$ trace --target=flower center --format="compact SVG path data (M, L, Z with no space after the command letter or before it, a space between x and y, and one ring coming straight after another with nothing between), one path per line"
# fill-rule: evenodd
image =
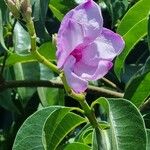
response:
M81 49L76 49L70 54L72 55L76 58L76 62L80 61L82 57Z

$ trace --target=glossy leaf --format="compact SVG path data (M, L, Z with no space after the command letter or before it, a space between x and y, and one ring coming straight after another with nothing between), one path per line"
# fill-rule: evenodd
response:
M111 145L111 149L118 150L138 150L142 149L142 150L146 149L146 132L144 122L142 117L140 113L136 107L130 102L124 99L111 99L99 98L97 101L93 102L92 107L96 104L100 104L106 111L109 115L110 125L110 134L109 138Z
M65 150L90 150L92 149L88 146L82 143L75 142L75 143L68 144L64 149Z
M147 18L148 15L150 10L150 1L148 0L141 0L138 2L129 10L128 11L121 21L117 29L117 32L123 36L124 35L128 32L138 23L145 18Z
M55 106L56 107L51 106L40 110L36 112L28 118L27 119L23 124L19 130L16 137L13 147L13 150L24 150L28 149L29 150L34 149L39 150L43 150L46 148L44 147L49 147L50 142L52 144L52 148L51 146L50 149L53 150L53 146L54 146L58 145L59 143L66 135L68 133L72 130L77 126L86 121L85 119L71 112L72 108L63 107ZM47 139L50 135L51 139ZM51 120L53 122L48 122ZM45 140L47 145L45 145ZM45 138L46 136L46 140Z
M150 148L150 129L147 129L147 136L148 140L147 143L146 150L149 150Z
M7 89L5 90L1 90L0 93L0 106L1 106L7 110L12 112L16 112L19 113L19 111L15 105L12 99L12 90L11 89ZM6 69L5 70L3 74L4 75L6 80L11 80L10 69L8 68Z
M58 10L60 11L58 12L60 12L64 15L71 9L75 7L76 5L75 1L73 0L69 1L65 0L64 1L58 0L51 0L49 4L54 7Z
M22 55L21 55L14 53L9 53L6 61L6 66L11 66L15 64L20 62L21 63L27 62L36 61L34 57L33 59L33 56L29 54L24 56ZM2 63L3 59L3 57L0 57L0 63Z
M147 37L149 50L150 52L150 15L149 13L148 22L148 36Z
M19 63L15 64L14 67L15 79L18 80L39 80L40 76L39 75L39 67L38 63L34 62L36 63L27 63L23 64ZM36 88L18 88L17 90L21 98L21 101L23 105L26 105L28 101L32 96L36 90ZM31 74L32 71L35 74Z
M59 99L58 95L58 91L59 89L41 87L36 88L38 89L38 94L43 106L51 106L57 104L58 104L58 97Z
M0 45L2 45L2 46L6 51L7 49L7 48L4 41L3 30L3 23L4 19L3 21L4 14L6 10L6 6L4 2L5 1L2 1L0 7Z
M38 61L30 54L23 55L15 53L10 53L9 52L8 57L6 61L6 66L11 66L15 64L21 62L19 63L29 62ZM55 59L55 53L56 49L54 45L50 42L45 42L47 43L42 44L39 48L38 50L40 54L41 54L45 57L51 61L54 61ZM0 63L2 63L3 59L3 57L0 58Z
M46 145L45 149L47 150L51 149L52 150L56 149L59 144L64 138L68 133L76 127L85 122L86 120L78 115L74 114L75 113L70 112L71 108L63 108L65 109L61 109L57 110L50 115L49 116L45 122L43 130L43 139L44 145Z
M40 37L40 39L42 42L49 41L50 37L45 27L46 14L47 14L49 0L31 0L31 4L33 9L33 17L34 19L36 32L38 37Z
M80 4L84 2L84 0L73 0L78 4Z
M56 46L51 42L47 42L43 44L39 47L39 49L38 50L41 55L46 56L44 57L52 61L56 60L56 54L55 56L56 50Z
M92 144L92 138L93 128L90 124L86 124L79 132L76 136L74 141L77 142L83 143L86 144Z
M92 150L99 150L103 149L102 140L102 136L99 129L97 128L96 130L95 128L93 134L93 138L92 142L93 140L92 145Z
M129 2L127 1L129 0L122 0L124 1L116 0L104 0L104 1L106 4L111 17L112 23L112 28L114 26L119 18L123 16L126 11L128 7Z
M150 113L146 113L148 114L143 115L143 120L144 118L145 125L147 129L150 129Z
M93 133L93 137L92 150L99 150L103 149L106 150L104 149L109 150L111 149L111 144L109 138L108 139L109 134L107 130L102 130L99 128L95 128L97 129L94 129Z
M31 47L30 44L30 37L28 32L23 28L19 22L18 21L15 25L13 33L14 33L13 36L14 48L16 52L16 53L21 54L25 54L29 53L30 47Z
M64 97L63 91L64 91L63 89L51 88L41 87L36 88L38 89L38 94L43 106L47 106L60 104L59 103L59 101L63 101ZM53 72L46 67L44 65L40 64L40 79L43 80L56 80L56 78Z
M150 94L150 85L149 87L150 81L150 72L148 73L146 73L133 79L132 80L130 83L130 84L127 88L125 92L124 98L128 99L138 107L143 103Z
M128 55L136 44L147 34L147 20L148 14L150 10L150 1L148 0L142 0L138 2L126 13L126 14L121 21L118 27L117 32L122 35L124 40L125 40L125 48L122 53L118 56L115 62L115 72L119 79L122 70L124 66L125 61Z
M144 19L139 22L124 35L123 38L125 42L125 47L122 53L116 58L115 63L115 67L114 65L115 72L119 79L122 70L124 66L125 61L127 57L136 44L147 34L147 18Z
M135 74L131 79L128 84L128 86L127 86L125 91L124 98L128 99L134 104L138 107L147 99L150 94L150 86L149 88L150 80L150 58L148 58L145 64L142 69Z
M49 4L49 7L53 13L56 18L60 21L62 21L62 20L64 16L58 9L53 6L54 5Z
M56 107L48 107L43 109L36 112L28 118L27 119L23 124L19 130L16 136L13 147L13 150L34 150L32 149L40 150L44 150L44 147L42 141L42 129L45 121L48 116L48 115L52 114L52 112L56 110L61 108L62 107L58 107L54 106Z
M46 1L40 0L31 0L31 4L33 7L33 12L34 20L36 21L40 21L41 19L42 23L45 21L46 13L47 13L49 0L44 0Z

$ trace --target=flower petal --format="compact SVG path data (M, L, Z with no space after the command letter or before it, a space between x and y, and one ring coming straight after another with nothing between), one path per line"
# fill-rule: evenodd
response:
M82 25L84 33L85 38L89 40L93 40L100 35L98 34L101 33L103 25L103 20L100 7L92 0L88 0L87 2L82 4L75 8L75 11L72 17L72 19L76 21L77 22Z
M68 57L64 65L64 71L68 85L77 93L79 93L84 92L87 88L88 82L85 80L76 75L72 70L73 70L76 59L75 59L72 55Z
M58 33L57 43L57 47L58 49L56 54L58 59L58 66L60 69L63 65L66 59L75 48L80 47L82 46L80 45L86 45L90 42L91 42L96 38L98 37L102 30L103 23L103 19L101 14L101 10L99 6L92 0L88 0L87 2L81 4L72 10L67 13L62 22Z
M57 64L60 69L63 65L66 59L75 48L76 47L80 44L83 43L84 38L82 30L82 27L77 23L70 20L66 21L68 22L67 25L66 25L62 27L66 30L61 30L61 27L58 33L58 37L57 46L58 49L56 55L57 55L58 63L59 64Z
M74 67L74 71L77 75L86 80L96 80L101 78L107 74L110 69L113 65L111 61L104 60L100 60L98 64L95 67L88 65L81 61L77 63L76 64Z
M101 78L106 75L113 65L114 64L110 61L105 60L101 60L101 62L100 60L97 68L93 75L89 75L84 73L83 75L82 73L82 78L88 80L97 80Z
M100 36L100 37L97 38L93 43L97 49L99 53L99 57L102 59L111 60L115 59L113 58L115 57L121 53L123 49L125 44L124 41L121 36L108 29L104 28L103 28L102 32Z
M94 74L97 68L98 64L95 66L88 65L83 62L84 61L80 61L75 64L73 69L74 73L81 77L82 77L83 74L87 74L91 76Z

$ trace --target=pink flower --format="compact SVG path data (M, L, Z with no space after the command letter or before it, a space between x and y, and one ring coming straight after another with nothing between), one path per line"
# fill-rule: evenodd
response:
M124 42L122 38L117 34L103 27L103 20L100 7L92 0L87 0L86 2L81 4L72 10L67 13L62 22L58 33L57 46L58 49L56 54L58 60L58 64L57 64L60 69L63 69L68 83L71 88L77 93L83 92L87 89L88 81L92 80L96 80L102 78L110 69L113 65L112 61L114 57L121 53L124 47Z

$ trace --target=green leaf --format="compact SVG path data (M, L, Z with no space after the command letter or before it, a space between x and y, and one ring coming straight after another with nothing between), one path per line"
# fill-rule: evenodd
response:
M73 0L67 1L69 0L62 0L64 1L60 0L51 0L49 4L54 7L60 12L64 15L71 9L75 7L76 5L75 1Z
M115 72L118 77L118 79L124 66L125 61L128 55L134 47L147 33L147 18L145 18L139 22L124 35L123 38L125 42L125 47L122 53L116 58L115 63L115 67L114 65Z
M54 5L49 4L49 7L53 13L56 18L60 21L62 21L62 20L64 16L58 9L53 6Z
M64 138L68 133L76 127L85 122L86 120L78 115L75 114L71 112L71 108L63 108L65 109L61 109L57 110L50 115L49 116L45 122L43 130L43 139L44 145L46 145L45 149L50 150L48 149L55 150L59 144Z
M92 142L93 140L92 145L92 150L99 150L103 149L102 142L102 136L99 129L97 127L96 129L94 129L93 134L93 138Z
M39 64L36 62L32 63L23 63L25 64L18 63L14 65L14 69L15 77L16 80L39 80L40 77L39 72ZM21 101L23 105L27 105L26 104L33 94L35 93L36 89L37 88L18 88L17 90L21 98ZM32 71L35 74L31 74Z
M6 61L6 66L11 66L15 64L20 62L21 63L27 62L36 61L34 57L33 59L33 56L30 54L24 56L19 54L13 53L9 53ZM0 63L2 63L3 57L0 57Z
M56 60L56 46L51 42L47 42L43 44L39 47L39 49L38 50L41 55L45 56L46 59L47 57L47 59L52 61Z
M93 137L92 150L102 150L100 149L106 150L110 150L111 148L111 146L110 141L108 137L108 133L107 130L102 130L99 128L95 128L97 129L94 129L93 133Z
M27 150L25 149L32 150L34 149L39 150L45 150L45 148L46 146L44 141L42 140L46 137L45 136L53 134L52 135L52 142L54 139L54 143L57 144L55 143L61 140L66 134L67 133L80 124L86 121L85 120L85 119L69 111L73 110L73 108L62 107L56 106L55 107L51 106L40 110L36 112L28 118L26 120L21 127L18 132L16 136L15 141L13 145L13 150ZM46 128L46 132L45 135L43 135L45 130ZM47 138L48 142L51 142ZM48 125L50 128L47 129ZM52 146L50 149L53 150ZM51 122L48 121L52 120L51 121Z
M14 104L11 97L11 92L13 91L9 90L4 90L6 91L1 91L0 94L0 106L1 106L7 110L11 111L12 112L19 112L15 105Z
M16 52L16 53L21 54L25 54L29 53L29 49L31 48L30 43L30 37L28 32L23 28L19 22L18 21L15 25L13 33L13 38L14 48Z
M147 129L147 136L148 140L147 143L146 150L149 150L150 148L150 129Z
M122 53L118 56L115 62L115 72L119 79L121 72L121 71L123 67L124 62L128 55L136 44L147 34L147 22L148 14L150 10L150 1L148 0L142 0L138 2L129 10L121 21L118 27L117 32L122 35L124 40L125 40L125 48Z
M44 147L42 141L42 129L45 121L48 116L49 115L54 111L61 108L62 107L58 107L54 106L56 107L48 107L43 109L36 112L28 118L26 120L21 127L18 132L15 139L13 146L13 150L34 150L32 149L40 150L44 150Z
M41 19L43 24L44 23L46 16L47 13L49 0L43 0L45 1L41 0L31 0L31 4L33 7L33 14L35 22L36 21L40 21Z
M146 128L150 129L150 113L146 113L148 114L143 115L143 117L145 124Z
M50 106L58 104L58 100L59 96L58 95L59 89L53 88L38 87L37 90L38 88L38 94L43 106L45 107L46 106Z
M150 80L150 57L149 57L146 62L144 66L141 69L141 70L136 73L129 81L125 91L124 97L125 99L129 99L132 103L138 107L147 99L150 94L150 86L149 88Z
M46 14L47 14L49 0L31 0L31 4L33 9L32 8L33 12L33 16L34 20L36 32L38 37L40 37L40 39L42 42L45 41L49 41L50 37L45 27Z
M86 144L92 144L92 135L91 135L93 131L93 127L89 124L86 124L80 131L76 136L74 141L77 142L83 143Z
M99 126L101 130L105 130L110 128L110 124L109 126L108 122L104 121L99 121L98 124L99 122Z
M147 34L148 38L147 36L148 42L149 52L150 50L150 15L149 13L148 22L148 36Z
M7 48L4 41L3 30L3 23L4 19L3 21L4 17L4 14L6 10L6 6L4 2L5 1L1 1L0 8L0 43L5 50L7 50Z
M9 52L8 57L6 61L6 66L11 66L15 64L20 62L21 63L36 61L38 61L30 54L23 55L15 53L10 53ZM53 61L57 58L55 58L56 47L50 42L45 42L47 43L42 44L39 48L38 50L40 54L41 54L45 57L51 61ZM3 57L0 57L0 63L2 63L3 59Z
M51 88L39 87L37 88L38 90L38 94L43 106L58 105L61 100L61 103L64 99L64 91L63 89ZM44 65L40 64L40 79L43 80L56 80L56 78L53 72L46 67Z
M125 91L124 98L128 99L134 104L138 107L143 103L150 94L150 85L149 87L150 81L150 72L148 73L146 73L140 76L136 77L133 79L132 80Z
M15 105L12 99L12 90L11 89L7 89L3 91L1 89L0 94L0 106L1 106L7 110L12 111L10 112L15 112L19 113L19 111ZM4 75L6 80L10 80L11 79L10 70L9 68L8 68L4 70L3 77Z
M70 144L69 144L63 149L66 150L90 150L92 149L88 146L82 143L75 142Z
M107 112L109 116L110 124L110 131L109 129L110 134L109 138L111 145L111 149L118 150L142 150L146 149L146 132L144 122L142 117L139 111L138 110L131 102L124 99L111 99L99 98L99 99L94 102L93 101L92 108L95 104L99 104L103 107L104 107Z
M145 18L147 18L148 15L150 10L150 1L148 0L141 0L135 4L132 8L131 7L121 21L117 29L117 32L123 36L124 35L131 30L134 26L140 22Z
M129 2L127 1L129 0L122 0L124 1L116 0L104 0L104 1L106 4L112 20L112 28L114 26L119 18L123 16L126 11L128 7Z
M73 0L78 4L80 4L84 2L84 0Z

